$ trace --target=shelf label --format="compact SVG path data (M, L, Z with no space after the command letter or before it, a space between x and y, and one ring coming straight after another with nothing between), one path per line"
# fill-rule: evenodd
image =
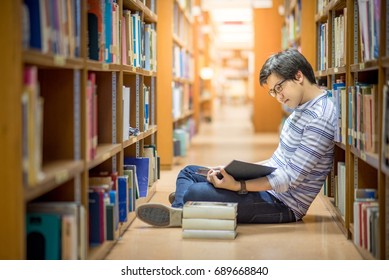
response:
M68 180L69 176L69 172L68 170L65 170L61 171L55 174L55 180L56 184L60 184Z
M366 153L362 151L361 150L360 155L361 159L365 161L366 161Z
M365 68L365 63L360 63L359 65L359 69L362 70L366 69Z
M64 56L56 55L54 57L54 64L57 66L64 66L66 63L66 58Z
M334 73L338 73L339 71L339 69L338 68L334 68Z
M105 63L102 63L102 69L105 70L109 70L109 64Z

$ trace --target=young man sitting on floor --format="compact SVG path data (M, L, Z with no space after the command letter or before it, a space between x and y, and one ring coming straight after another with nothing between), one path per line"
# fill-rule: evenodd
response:
M270 95L294 110L285 122L280 135L280 142L272 157L259 163L277 168L274 172L267 176L256 179L238 182L223 169L211 168L206 177L195 173L201 166L189 165L182 169L177 177L175 193L170 195L171 207L160 204L150 203L139 206L136 211L138 219L152 225L164 227L175 226L181 226L182 214L182 207L186 201L204 201L237 202L238 206L237 223L285 223L299 221L305 216L311 204L319 192L333 164L334 138L336 119L335 107L325 91L317 85L312 67L303 55L296 50L290 49L270 56L262 67L259 78L261 85L268 85ZM223 175L222 179L217 178L218 171Z

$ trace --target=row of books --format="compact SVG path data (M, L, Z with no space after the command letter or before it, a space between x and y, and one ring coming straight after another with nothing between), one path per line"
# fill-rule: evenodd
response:
M361 56L363 62L378 59L379 55L380 41L381 7L381 0L358 0L359 22L360 35L361 39Z
M355 189L354 211L354 243L358 246L370 252L375 258L379 259L379 248L380 248L379 244L380 240L379 231L379 204L377 200L377 196L376 189Z
M378 137L378 93L376 84L356 83L356 85L347 87L343 82L333 83L333 88L330 93L332 96L336 109L338 122L337 123L337 129L335 135L335 141L345 144L347 143L357 149L358 151L370 153L377 153L379 140ZM347 113L346 106L348 106L348 116Z
M189 239L193 238L197 239L235 239L237 235L237 203L217 202L188 201L184 204L183 209L182 232L182 237L185 239Z
M192 0L188 0L184 1L178 0L180 1L174 1L173 14L173 34L178 38L185 44L190 45L192 33L190 31L190 25L189 21L191 20L191 16Z
M66 259L86 259L86 242L85 237L87 230L87 221L85 208L81 204L74 202L52 201L50 202L35 202L27 205L26 226L26 242L27 246L26 250L27 254L26 258L38 260L49 259L53 260Z
M124 10L121 16L117 0L88 0L87 6L88 42L88 58L106 63L123 64L141 68L151 71L156 71L156 36L155 27L151 24L146 24L142 21L139 11ZM38 50L43 53L66 57L81 57L81 0L57 0L53 1L41 0L24 0L23 9L23 48ZM122 54L120 54L120 35L122 39ZM155 9L155 1L151 1L150 7Z
M44 134L43 130L44 120L44 99L42 95L39 78L39 69L35 66L25 66L23 76L23 88L21 100L22 112L22 123L23 127L22 131L23 171L23 177L24 185L28 186L32 186L42 180L45 174L42 172L43 142ZM97 77L95 72L88 72L86 87L86 115L87 119L86 126L87 160L91 160L95 158L98 144L98 122L99 118L98 107L98 97L100 93L97 84ZM129 139L131 125L130 114L130 87L123 86L123 140ZM142 118L144 132L149 128L151 115L150 106L151 90L149 86L143 85L143 105L140 107L142 114L136 117ZM75 112L75 114L80 114L80 112ZM74 83L77 82L75 77ZM74 102L79 99L75 98Z
M155 147L155 146L149 145L144 147L143 157L124 157L123 175L119 176L117 172L102 172L90 175L89 180L89 241L91 245L97 245L101 244L107 240L114 240L115 236L115 232L117 232L119 223L127 222L129 212L134 212L136 205L136 199L147 196L149 189L152 185L159 177L158 156Z
M159 177L159 166L158 155L153 145L144 146L143 157L125 157L124 161L123 174L119 176L117 172L104 171L100 172L90 172L88 183L88 208L87 212L81 204L74 202L54 201L28 203L26 219L27 253L27 259L85 259L87 243L92 247L103 243L108 240L116 240L119 236L119 225L128 221L128 213L133 212L136 206L136 199L148 196L148 190ZM88 231L88 242L84 239Z
M22 19L23 23L23 45L25 48L36 49L43 53L68 57L79 57L81 53L80 51L81 45L81 0L55 0L51 1L43 0L23 0L23 15Z
M334 46L335 51L333 55L333 65L328 61L329 55L328 45L329 37L328 39L329 29L328 31L329 26L328 23L321 23L319 26L319 33L318 56L318 70L325 70L330 67L341 67L345 65L346 61L345 55L346 53L346 47L347 29L346 24L347 16L347 8L343 8L343 13L338 16L334 17L332 22L333 32L333 37L334 39L332 43Z
M191 86L189 84L185 83L174 82L172 86L172 113L173 119L177 119L181 117L188 112L193 109L193 90Z
M182 48L178 45L176 43L173 47L173 76L176 78L188 79L192 80L194 77L194 59L192 55L184 48Z
M37 67L31 66L25 66L23 72L23 90L21 99L22 109L22 154L23 182L25 186L33 186L43 178L42 166L43 140L43 122L44 100L40 93L40 88L38 78L38 71Z
M335 176L334 184L335 183L334 189L332 192L334 195L335 206L338 207L340 213L343 218L345 216L346 208L346 169L345 162L340 161L338 162L337 163L337 173Z
M130 124L136 125L136 121L131 120L131 88L127 86L123 85L122 93L123 115L123 141L127 140L133 135L131 129L133 128ZM137 129L143 132L148 130L150 126L151 122L151 109L150 105L151 95L151 88L144 84L142 88L143 100L143 107L136 103L136 107L140 109L135 111L138 113L134 116L139 119L139 122L143 122L142 126ZM140 103L142 102L136 101ZM142 114L139 113L142 112Z
M378 59L380 43L381 0L357 0L358 9L358 13L359 32L361 47L359 50L361 54L361 58L363 62ZM329 67L337 67L344 66L345 62L345 56L347 32L346 21L347 23L347 8L343 8L343 13L333 18L333 34L335 51L334 54L334 65L330 66L327 60L328 58L328 27L327 23L320 24L319 33L319 44L318 53L320 54L319 59L318 70L325 70ZM329 1L319 1L318 6L318 14L324 13Z
M88 56L90 59L108 63L120 64L119 47L119 28L120 24L119 20L120 10L116 1L110 0L88 0L88 15L87 19L88 29Z
M146 70L155 72L157 59L156 58L156 32L153 24L147 24L141 20L139 12L124 9L122 19L122 62L124 65L128 65L136 67L140 67Z

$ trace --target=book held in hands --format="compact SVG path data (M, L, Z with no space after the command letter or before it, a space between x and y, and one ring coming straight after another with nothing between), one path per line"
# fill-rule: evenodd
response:
M255 163L248 162L237 160L233 160L224 167L225 171L232 176L235 180L239 181L244 180L248 180L260 178L268 175L277 169L275 167L267 166ZM195 174L206 176L210 168L206 167L202 167L197 170ZM217 178L222 179L223 176L219 173Z

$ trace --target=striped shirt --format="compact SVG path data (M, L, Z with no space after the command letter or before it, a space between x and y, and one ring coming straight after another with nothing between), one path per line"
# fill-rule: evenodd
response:
M336 118L335 106L325 92L323 94L297 107L285 122L281 132L279 145L267 164L278 168L273 173L267 176L272 188L269 192L280 200L290 208L294 213L297 220L303 218L311 204L319 192L328 174L332 167L334 148L334 138Z

